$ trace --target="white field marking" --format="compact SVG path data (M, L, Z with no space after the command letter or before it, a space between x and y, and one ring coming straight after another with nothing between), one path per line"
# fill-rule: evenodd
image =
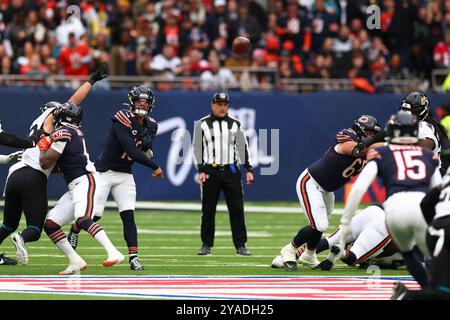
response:
M140 259L142 257L189 257L198 256L196 252L195 252L191 254L175 254L177 255L169 254L145 254L147 255L139 254ZM50 258L48 257L57 258L65 258L66 256L62 254L30 254L27 256L35 258ZM84 257L105 257L108 255L104 254L80 254ZM224 255L219 255L215 254L211 256L223 258L236 258L237 256L236 254ZM252 258L266 258L275 257L272 255L253 255L249 257L248 258L254 257Z
M193 250L191 249L197 250L199 246L195 245L196 246L179 246L175 247L165 246L156 246L146 247L145 250L164 250L168 249L173 250ZM282 248L278 246L259 246L251 249L252 251L259 250L276 250ZM32 251L39 250L47 250L51 248L57 248L51 244L50 246L30 246L28 249ZM104 250L101 246L96 247L86 247L81 244L78 249L83 250ZM235 250L231 245L229 246L214 246L213 249L214 251L219 250ZM3 246L2 244L2 248L10 249L15 248L13 245ZM114 246L120 250L125 250L128 248L124 246Z
M136 204L136 209L140 209L149 210L153 209L156 210L165 210L188 211L196 211L201 212L201 203L171 202L138 201ZM262 213L260 212L271 213L301 213L303 212L299 205L298 207L272 206L262 205L244 205L244 212L255 212ZM228 212L228 209L226 205L221 204L217 206L217 211L222 212ZM117 209L116 203L112 201L107 201L106 208ZM332 214L342 215L343 212L343 208L335 208ZM48 203L50 207L54 207L57 201L51 199ZM0 203L0 207L4 207L4 199Z
M185 235L198 235L199 230L187 230L183 231L179 230L161 230L143 229L139 229L137 230L139 234L154 234ZM248 232L247 233L248 237L269 237L273 236L270 233L262 231L250 231ZM215 236L229 236L231 232L232 231L217 231L216 229Z

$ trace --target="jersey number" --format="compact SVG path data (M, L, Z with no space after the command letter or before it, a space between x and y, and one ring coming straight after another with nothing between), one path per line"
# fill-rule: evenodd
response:
M443 248L445 240L445 230L443 229L435 229L431 226L429 227L428 228L428 232L431 236L438 237L438 239L435 245L434 251L433 252L433 256L436 257L439 255Z
M121 159L125 160L125 159L129 161L133 161L134 160L130 157L128 155L126 152L123 152L122 156L121 154ZM142 141L136 141L135 144L138 149L142 144Z
M403 151L394 151L393 153L397 167L397 180L402 181L408 178L414 180L421 180L426 178L426 167L423 161L419 159L414 159L414 157L423 156L423 150L405 150Z
M347 167L342 173L342 177L344 178L348 178L354 175L358 172L361 171L366 161L360 158L356 158L352 163L352 164Z

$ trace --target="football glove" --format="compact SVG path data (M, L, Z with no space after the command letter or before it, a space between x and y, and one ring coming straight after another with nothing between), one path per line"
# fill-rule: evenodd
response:
M7 164L16 161L20 161L22 156L23 151L18 151L13 153L12 153L8 155L0 155L0 163L5 164Z
M38 143L38 147L40 151L46 151L50 148L51 144L51 141L46 137L44 137L40 139Z
M95 85L93 84L107 77L109 73L109 71L108 64L102 64L91 76L88 81L91 85Z

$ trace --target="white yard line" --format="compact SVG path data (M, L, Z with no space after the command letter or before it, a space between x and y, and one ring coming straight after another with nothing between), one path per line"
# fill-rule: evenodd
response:
M141 201L136 202L136 209L155 210L165 210L196 211L201 212L201 203L172 202L172 203L167 202ZM302 213L302 209L298 207L274 206L262 205L245 205L245 212L266 213ZM228 212L228 209L226 205L217 205L217 211L222 212ZM112 201L108 201L105 207L112 209L117 209L117 205ZM333 214L343 215L343 208L335 208ZM49 206L53 207L56 203L55 199L49 201ZM0 203L0 207L4 207L4 202L3 199Z

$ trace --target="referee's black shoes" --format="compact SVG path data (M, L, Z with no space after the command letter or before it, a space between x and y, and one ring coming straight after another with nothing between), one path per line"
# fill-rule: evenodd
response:
M198 255L210 255L211 253L211 248L207 245L203 244L198 253Z
M240 246L242 247L237 248L237 255L246 256L250 256L251 254L245 246Z
M10 258L6 257L3 253L1 254L0 255L0 265L17 265L17 260Z

